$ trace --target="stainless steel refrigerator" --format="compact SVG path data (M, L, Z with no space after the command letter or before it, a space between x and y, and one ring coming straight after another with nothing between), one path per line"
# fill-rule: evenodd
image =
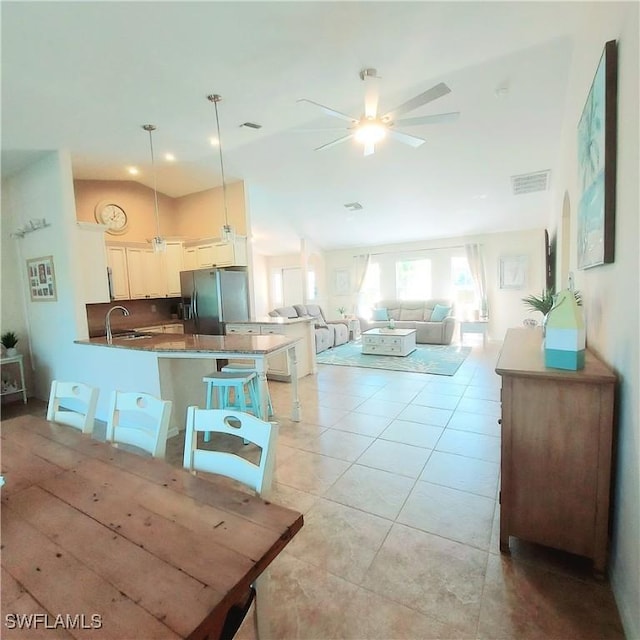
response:
M226 323L249 320L248 276L246 270L207 269L180 272L184 329L185 333L197 334L224 335Z

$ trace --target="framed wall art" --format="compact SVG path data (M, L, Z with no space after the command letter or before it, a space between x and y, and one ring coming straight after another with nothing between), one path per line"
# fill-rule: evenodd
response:
M578 126L578 182L579 190L577 230L577 258L578 268L585 269L614 261L616 156L617 150L617 45L616 41L608 41L605 46L586 100Z
M521 289L525 287L527 279L527 256L522 255L518 256L505 256L500 258L499 263L499 285L500 289Z
M54 267L52 256L46 256L27 260L27 270L31 299L33 301L57 301L57 292Z
M341 295L348 295L350 292L350 274L348 270L342 270L340 269L335 271L335 290L336 294Z

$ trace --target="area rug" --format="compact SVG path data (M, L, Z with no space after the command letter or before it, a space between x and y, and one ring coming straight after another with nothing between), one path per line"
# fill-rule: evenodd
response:
M418 345L415 351L405 357L373 355L363 355L361 351L362 347L360 341L356 341L323 351L316 356L317 362L323 364L360 367L450 376L454 375L469 353L472 348L453 345Z

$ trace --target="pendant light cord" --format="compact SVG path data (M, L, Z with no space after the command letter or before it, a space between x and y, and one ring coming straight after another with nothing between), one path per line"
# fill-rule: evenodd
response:
M212 94L208 96L208 100L214 104L216 119L217 135L219 151L220 164L222 181L223 197L224 210L225 230L229 231L230 229L228 218L227 193L222 148L220 132L220 128L218 108L218 102L220 102L222 98L219 94Z
M160 239L160 233L159 214L157 190L157 179L153 144L152 137L152 132L157 128L153 125L149 124L142 127L149 133L149 139L151 155L153 179L154 195L155 211L157 234L157 238Z

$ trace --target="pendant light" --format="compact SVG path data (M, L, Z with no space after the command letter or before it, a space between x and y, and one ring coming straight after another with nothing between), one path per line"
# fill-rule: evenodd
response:
M151 155L153 178L154 201L156 224L156 235L151 241L154 252L158 253L166 250L166 241L161 236L160 229L157 188L157 181L152 136L152 132L156 130L156 126L151 124L147 124L142 126L143 129L148 132Z
M224 211L224 224L222 228L222 239L227 242L232 242L234 238L235 234L233 229L229 223L228 216L228 206L226 184L223 159L218 109L218 104L223 98L218 94L210 94L206 98L214 104L215 109L217 134L222 182Z

